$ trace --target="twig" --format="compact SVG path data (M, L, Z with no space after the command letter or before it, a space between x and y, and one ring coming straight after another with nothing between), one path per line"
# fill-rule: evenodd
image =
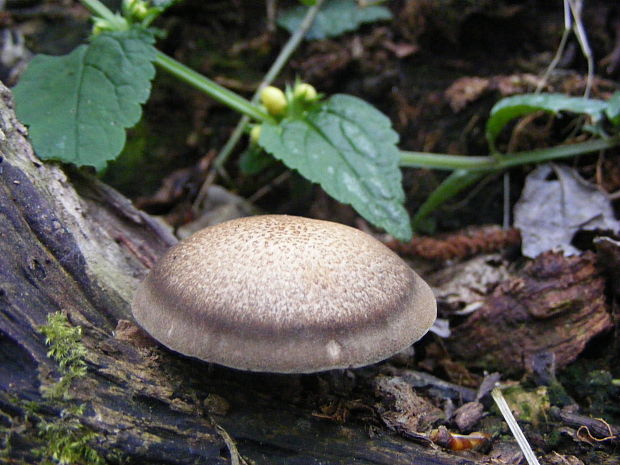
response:
M519 229L501 229L495 226L488 226L469 229L443 236L434 237L416 236L408 244L393 239L385 244L400 254L412 257L419 257L428 260L443 261L468 258L480 254L497 252L521 244L521 239Z
M451 383L424 372L406 369L400 369L392 367L385 367L385 373L395 376L401 377L406 383L417 389L422 389L430 393L431 396L438 397L445 399L447 398L460 401L468 402L472 402L476 400L476 391L470 388Z
M252 204L256 203L258 200L271 191L274 187L279 185L288 179L291 175L291 171L285 171L279 175L268 184L263 186L256 191L252 196L248 198L248 202Z
M594 71L594 63L592 53L583 24L582 17L583 0L564 0L564 31L559 45L555 55L545 72L535 92L540 93L547 81L550 75L557 66L564 52L567 41L571 31L574 33L582 52L587 62L588 71L586 81L586 88L584 92L584 97L589 97L592 87Z
M554 71L562 57L565 49L568 38L572 29L572 18L570 12L570 8L568 5L568 0L564 0L564 29L560 43L554 57L547 68L534 93L540 93L547 82L550 75Z
M266 0L267 24L267 31L271 33L275 32L276 28L276 14L277 0Z
M241 457L236 446L234 441L225 429L215 422L212 419L214 427L220 436L223 440L229 452L231 463L231 465L242 465L246 464L245 460Z
M505 399L502 394L498 383L498 385L492 390L491 395L503 416L523 453L529 465L540 465L540 464L512 413Z
M584 97L588 98L590 94L592 86L594 71L594 64L591 49L587 37L581 16L583 4L583 0L568 0L575 23L573 27L574 32L583 54L587 62L588 71L586 83L586 88L584 92Z
M507 170L503 176L503 213L502 226L504 230L509 229L510 225L510 174Z
M312 25L317 14L324 0L317 0L315 4L309 8L301 24L282 49L280 53L262 80L251 100L253 102L257 102L260 92L262 88L272 83L275 78L281 71L299 45L309 29ZM222 176L223 173L223 167L244 132L247 125L250 120L248 116L243 116L238 123L229 139L216 158L212 169ZM207 177L200 190L193 204L193 209L197 211L204 200L210 184L215 180L215 175Z
M611 425L604 420L562 410L557 407L552 407L550 411L551 417L558 420L571 427L577 428L576 435L581 438L585 437L594 442L599 442L608 441L617 444L620 440L620 428L616 425Z

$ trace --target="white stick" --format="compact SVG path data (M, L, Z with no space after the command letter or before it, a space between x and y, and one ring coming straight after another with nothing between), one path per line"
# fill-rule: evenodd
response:
M523 453L529 465L540 465L540 464L512 413L500 389L499 384L492 390L491 394L495 402L503 416Z

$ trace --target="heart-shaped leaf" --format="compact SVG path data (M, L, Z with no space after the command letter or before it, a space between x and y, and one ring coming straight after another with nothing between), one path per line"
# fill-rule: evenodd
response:
M34 58L14 90L17 117L29 126L30 138L39 157L43 159L54 159L75 164L79 166L89 165L99 170L120 153L125 143L125 129L136 124L141 116L141 106L147 99L150 93L150 82L156 73L153 65L156 55L153 34L143 29L134 28L124 31L104 32L97 36L87 45L82 45L66 56L52 56L40 55Z

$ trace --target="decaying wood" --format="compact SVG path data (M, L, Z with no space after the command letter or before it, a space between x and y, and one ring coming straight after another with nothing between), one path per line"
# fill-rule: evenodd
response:
M620 427L616 425L611 425L602 419L589 417L572 412L568 409L561 409L557 407L552 407L549 412L553 418L562 422L575 430L574 435L575 439L592 444L597 443L612 443L616 444L620 443Z
M565 258L561 253L547 252L527 264L516 276L501 283L474 313L461 325L456 327L450 345L452 352L475 366L483 366L487 369L494 368L505 374L516 374L531 370L533 357L542 352L551 352L555 354L556 366L560 368L575 360L590 339L601 332L611 329L613 325L607 306L604 292L605 282L597 268L595 255L591 253Z
M326 375L278 376L243 373L181 357L138 337L130 322L122 322L115 337L118 320L131 320L129 303L134 287L162 252L176 241L165 228L134 208L121 195L92 178L73 170L64 171L52 163L42 163L34 156L25 136L25 130L14 117L9 91L0 87L0 329L0 410L3 456L13 463L33 463L39 460L34 451L42 446L36 423L57 421L60 408L58 403L42 396L42 387L59 379L58 364L48 357L43 335L37 330L51 312L63 311L73 325L82 326L88 375L75 380L70 389L71 402L86 406L80 422L95 434L90 446L112 462L151 464L219 464L230 463L233 449L256 464L449 464L474 465L480 462L451 455L392 434L375 422L373 436L367 431L371 424L354 416L344 424L317 414L325 403L367 392L339 394L325 380ZM363 386L378 373L373 367L357 385ZM35 405L37 418L26 412ZM366 409L372 411L372 401L368 401Z
M602 266L609 274L611 279L609 281L611 291L616 297L620 295L620 242L608 237L599 237L594 239L594 243L598 253L599 260Z
M424 372L405 369L398 369L391 367L386 367L384 372L392 376L395 376L404 380L415 389L420 389L427 393L432 397L440 399L450 399L454 401L461 401L470 402L476 400L476 391L472 389L451 383Z
M445 417L444 413L427 400L415 393L410 384L402 378L380 376L375 378L374 384L377 395L382 401L379 413L384 423L391 429L408 433L416 433L429 430L437 422Z

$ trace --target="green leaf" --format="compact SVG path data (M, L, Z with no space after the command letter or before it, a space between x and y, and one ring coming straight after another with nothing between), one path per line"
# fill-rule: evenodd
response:
M182 0L152 0L152 5L156 7L163 8L168 8Z
M620 125L620 91L616 91L611 97L607 104L606 115L610 122L615 126Z
M68 55L59 57L42 55L35 57L14 90L17 117L29 127L30 138L39 158L59 160L80 166L89 165L101 169L121 152L125 142L125 129L136 124L141 116L141 104L146 101L150 93L150 82L156 73L152 63L156 57L153 34L143 29L134 28L124 31L104 32L94 38L90 44L80 46Z
M308 179L321 185L326 192L340 202L350 204L371 223L383 228L398 239L409 240L412 234L408 213L403 206L404 198L399 167L398 135L392 130L390 120L371 105L355 97L344 95L334 95L322 104L318 104L299 117L286 117L279 123L263 123L259 143L265 150Z
M239 166L241 173L247 176L255 175L259 173L276 162L271 155L267 154L260 146L252 144L247 150L242 153L239 159Z
M412 221L413 227L417 232L424 226L424 222L430 214L434 211L441 205L452 198L471 185L477 182L485 176L485 172L480 172L457 169L450 174L427 198L425 202L420 206Z
M522 116L538 111L545 111L553 113L557 113L561 111L567 111L582 114L586 114L592 117L594 121L599 120L608 103L604 101L579 97L572 97L561 94L526 94L509 97L502 99L492 108L486 129L486 134L490 147L494 150L495 140L505 125L513 119Z
M356 30L361 24L392 19L392 15L388 8L376 5L364 7L359 6L355 0L328 0L319 11L312 25L305 38L309 40L316 39L322 39L336 37L344 33ZM298 29L307 11L306 7L300 5L287 10L280 14L277 21L279 25L291 33Z

